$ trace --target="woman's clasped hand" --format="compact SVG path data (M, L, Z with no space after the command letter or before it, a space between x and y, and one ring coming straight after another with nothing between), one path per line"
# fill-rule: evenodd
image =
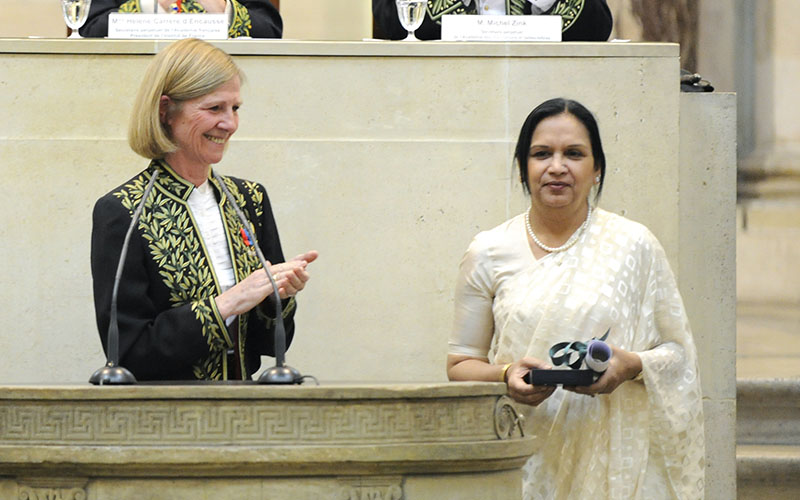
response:
M565 390L569 390L576 393L592 396L599 394L610 394L624 382L635 379L641 371L641 358L635 353L631 353L613 345L609 345L612 351L612 355L607 369L593 384L586 386L565 387Z
M555 390L555 386L533 385L523 379L529 373L531 369L551 369L552 366L535 358L525 357L511 364L507 371L506 381L508 389L508 394L516 401L528 405L537 406L550 396Z
M226 319L231 316L245 313L263 301L271 297L274 294L272 284L263 268L253 272L243 280L215 298L221 315ZM310 277L306 267L318 257L318 251L309 251L283 263L272 265L268 262L269 270L278 288L280 298L285 299L297 295L305 286Z

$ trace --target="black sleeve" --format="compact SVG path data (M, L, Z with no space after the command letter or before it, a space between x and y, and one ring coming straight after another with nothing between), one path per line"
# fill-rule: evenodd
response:
M158 271L149 256L146 244L139 231L133 230L118 292L118 311L120 364L130 370L138 380L191 378L191 365L210 354L209 341L221 349L227 334L212 297L171 308L165 308L157 303ZM105 195L94 206L91 245L91 264L97 324L104 350L107 350L107 335L114 278L125 235L131 220L130 212L112 195ZM203 325L193 310L192 306L207 308L214 319L211 325ZM204 327L206 332L214 331L218 336L207 342L203 335Z
M281 38L283 25L281 15L269 0L238 0L248 11L251 22L250 36L253 38Z
M80 28L79 32L82 37L106 37L108 33L108 15L112 12L116 12L119 7L125 0L93 0L84 26Z
M282 20L278 11L269 0L237 0L240 4L248 10L251 24L250 36L254 38L282 38ZM86 22L80 30L80 34L85 37L106 37L108 33L108 14L117 11L119 7L126 0L93 0Z
M582 9L577 18L562 34L562 41L607 41L611 33L613 26L613 21L611 12L605 0L585 0ZM558 5L554 5L551 11L557 6Z
M607 41L613 26L612 16L605 0L585 0L575 21L562 34L562 41ZM407 32L402 26L399 21L394 0L372 0L373 15L381 35L385 38L397 40L407 37ZM421 26L414 34L419 38L425 40L441 39L441 24L433 20L427 14ZM548 12L548 14L559 8L563 8L567 0L561 0L555 3ZM526 2L524 13L531 14L530 4ZM470 12L474 5L474 1L470 6Z
M408 32L401 24L398 17L395 0L372 0L372 4L373 16L379 30L380 37L393 40L400 40L406 38ZM422 40L436 40L441 38L441 28L440 24L431 19L427 12L425 18L421 26L415 32L415 36Z

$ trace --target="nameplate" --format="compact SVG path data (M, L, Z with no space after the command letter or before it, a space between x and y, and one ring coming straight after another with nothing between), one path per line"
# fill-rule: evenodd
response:
M446 41L536 41L557 42L561 41L562 25L561 16L537 15L506 15L502 16L482 15L444 15L441 21L441 40Z
M120 13L109 13L108 24L108 38L125 39L179 39L188 38L211 39L228 39L228 16L224 14L211 14L207 13L199 14L162 14Z

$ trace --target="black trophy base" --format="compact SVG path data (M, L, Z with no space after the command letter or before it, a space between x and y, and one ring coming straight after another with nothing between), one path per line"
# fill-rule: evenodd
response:
M259 377L257 381L260 384L281 384L285 385L294 384L303 384L303 378L299 371L291 367L283 365L285 366L275 366L264 371Z
M593 384L596 379L595 374L592 370L578 369L559 370L553 369L533 369L523 377L527 383L534 385L557 386L555 385L572 386L584 386Z
M132 373L123 367L110 363L94 372L88 381L94 385L132 385L138 382Z

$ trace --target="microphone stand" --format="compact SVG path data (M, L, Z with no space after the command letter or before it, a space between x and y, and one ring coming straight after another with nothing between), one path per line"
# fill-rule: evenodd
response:
M303 377L299 371L285 364L286 338L285 327L283 322L281 301L276 283L268 267L266 260L254 235L250 235L250 244L254 248L259 259L273 288L273 296L275 304L275 318L274 349L276 365L264 371L256 381L260 384L303 384ZM243 230L249 235L249 222L220 176L215 171L213 175L221 187L235 211L243 226Z
M137 383L136 379L130 371L119 365L119 331L117 313L118 290L123 268L129 245L130 238L143 209L145 202L153 188L156 179L161 171L155 169L143 194L142 198L133 215L124 240L113 285L108 332L107 336L108 348L107 364L94 372L88 381L95 385L131 385Z

